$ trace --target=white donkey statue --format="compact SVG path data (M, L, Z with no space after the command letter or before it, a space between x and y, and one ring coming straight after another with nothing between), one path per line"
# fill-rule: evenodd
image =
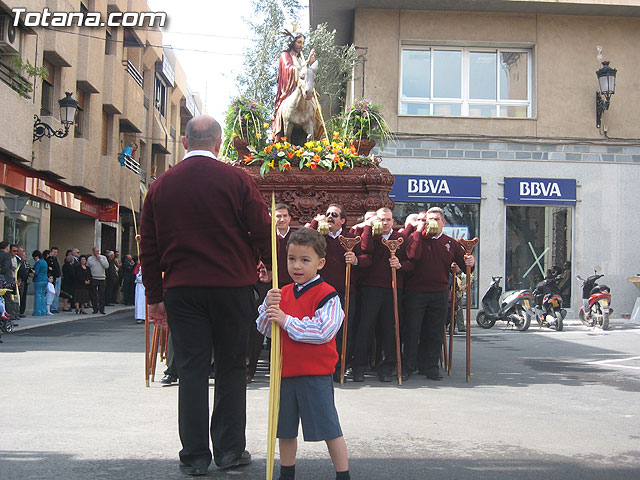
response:
M318 63L316 60L313 64L304 66L300 73L296 90L282 102L281 110L282 110L283 127L284 135L287 139L291 139L292 132L295 125L301 127L307 135L307 141L314 140L314 127L316 116L316 103L314 95L316 71L318 67Z

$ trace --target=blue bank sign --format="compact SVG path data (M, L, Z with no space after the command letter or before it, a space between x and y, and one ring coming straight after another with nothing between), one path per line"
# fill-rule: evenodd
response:
M551 179L529 178L505 178L504 188L505 198L505 203L512 204L532 204L547 205L551 204L564 205L574 205L576 202L576 179Z
M389 195L394 202L419 202L436 201L448 203L480 203L481 195L481 177L433 176L401 175L394 175L395 182L392 190Z

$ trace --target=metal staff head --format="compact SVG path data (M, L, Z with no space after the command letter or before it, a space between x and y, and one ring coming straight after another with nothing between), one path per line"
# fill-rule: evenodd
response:
M353 238L349 238L342 236L344 235L339 235L338 240L345 249L347 251L352 251L355 247L357 245L362 242L361 241L361 236L357 236Z
M389 249L391 256L395 256L398 249L403 243L405 238L401 237L395 240L394 240L382 238L382 243Z

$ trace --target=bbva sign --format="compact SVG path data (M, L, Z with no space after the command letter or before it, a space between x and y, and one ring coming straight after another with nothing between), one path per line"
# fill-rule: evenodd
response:
M552 179L530 178L505 178L505 203L538 204L575 204L576 200L576 179Z

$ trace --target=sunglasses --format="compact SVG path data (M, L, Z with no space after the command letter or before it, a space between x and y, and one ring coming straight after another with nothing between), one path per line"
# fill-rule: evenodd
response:
M335 212L326 212L325 216L330 217L337 218L341 215L339 213Z

